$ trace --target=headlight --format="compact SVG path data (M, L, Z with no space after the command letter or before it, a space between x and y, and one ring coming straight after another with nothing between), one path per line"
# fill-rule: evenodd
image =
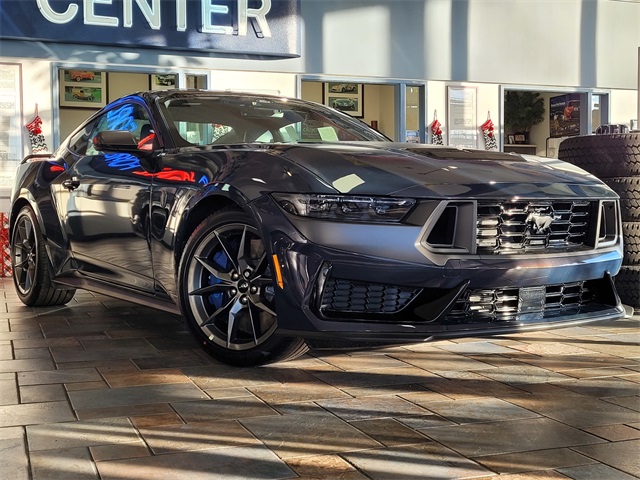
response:
M322 219L349 222L380 223L395 223L400 222L416 203L414 199L399 199L375 197L319 194L303 194L279 193L272 195L278 204L287 212L294 215Z

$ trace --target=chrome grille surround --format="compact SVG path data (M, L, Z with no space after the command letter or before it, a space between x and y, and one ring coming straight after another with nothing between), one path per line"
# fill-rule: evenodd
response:
M445 323L463 323L512 321L518 314L525 313L522 304L522 289L514 288L500 288L496 289L477 289L467 290L457 301L453 308L446 316ZM563 309L580 307L593 302L595 298L595 294L586 282L573 282L564 284L550 285L538 288L544 289L541 305L540 313L547 313L553 311L559 311ZM532 313L530 309L526 313Z
M581 200L563 200L545 201L520 200L516 201L492 202L477 202L477 222L476 237L478 254L503 254L534 253L560 251L572 251L594 247L589 245L589 235L594 208L593 202Z

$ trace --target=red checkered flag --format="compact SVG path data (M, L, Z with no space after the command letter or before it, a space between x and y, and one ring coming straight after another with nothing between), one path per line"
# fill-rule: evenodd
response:
M490 112L488 112L487 120L480 127L482 131L484 139L485 145L485 150L497 150L498 148L497 143L494 132L494 125L490 117Z
M33 154L38 153L47 152L48 148L46 144L45 138L42 132L42 120L39 116L38 111L38 106L36 103L35 114L34 119L25 126L29 133L29 137L31 145L31 150Z
M437 118L437 112L434 112L434 119L430 126L431 136L431 144L438 145L444 145L442 132L441 125Z

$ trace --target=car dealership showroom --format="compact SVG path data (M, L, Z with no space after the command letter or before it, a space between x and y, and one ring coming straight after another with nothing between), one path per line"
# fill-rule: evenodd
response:
M410 479L619 480L640 477L640 0L0 0L0 480Z

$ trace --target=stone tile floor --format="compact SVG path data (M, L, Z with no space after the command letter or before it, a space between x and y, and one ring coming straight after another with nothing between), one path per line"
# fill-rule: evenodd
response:
M259 368L238 369L219 364L201 352L178 318L118 300L79 291L69 306L34 310L18 303L11 280L0 280L0 480L151 479L429 479L545 479L608 480L640 478L640 314L615 322L485 339L468 339L363 351L341 352L316 351L296 361Z

